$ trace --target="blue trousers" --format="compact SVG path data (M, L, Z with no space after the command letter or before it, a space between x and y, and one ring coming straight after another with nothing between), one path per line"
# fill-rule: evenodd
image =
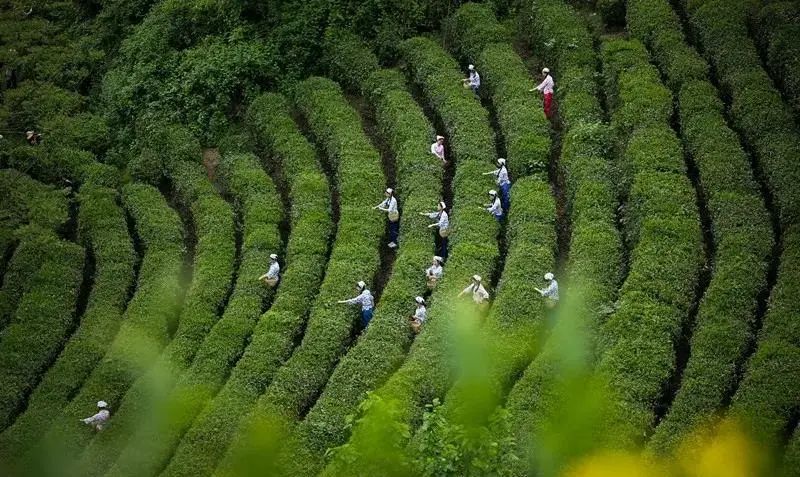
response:
M502 222L503 216L502 214L498 215L494 215L494 216L498 223Z
M361 314L361 323L362 327L366 328L371 320L373 316L373 309L362 309Z
M389 222L389 242L392 242L397 243L398 239L399 231L399 220L394 222L390 221Z
M501 202L503 209L507 212L510 207L510 192L511 184L505 184L500 186L500 194Z
M447 260L448 256L448 246L449 238L445 237L439 237L439 241L438 254L441 257L445 260Z

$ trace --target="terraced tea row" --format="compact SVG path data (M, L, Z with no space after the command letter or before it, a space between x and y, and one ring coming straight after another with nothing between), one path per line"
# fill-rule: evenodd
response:
M616 225L616 213L618 205L616 177L611 159L610 131L603 121L597 86L593 80L597 60L589 33L575 11L560 1L542 1L526 6L520 17L520 29L526 40L552 70L559 72L559 83L567 85L559 96L559 114L564 134L560 162L564 171L567 201L572 228L565 299L580 302L559 315L548 340L510 392L506 405L511 415L510 427L517 444L513 449L519 460L512 462L513 475L527 475L534 456L532 444L543 437L558 415L559 406L570 398L571 384L576 380L588 386L586 378L593 366L597 332L603 320L612 308L622 278L623 266L621 237ZM584 348L574 356L568 350L574 339Z

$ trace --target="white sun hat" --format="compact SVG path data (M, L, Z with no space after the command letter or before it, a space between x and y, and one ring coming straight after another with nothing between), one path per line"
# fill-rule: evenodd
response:
M393 193L393 189L391 188L387 188L385 192L389 194L392 194Z
M506 159L504 158L498 158L497 162L502 165L505 165L506 163Z
M549 272L544 275L545 280L553 280L554 278L554 274Z
M416 303L420 304L424 304L425 302L423 297L419 296L418 295L415 299Z
M100 408L105 408L108 406L107 402L101 400L97 402L97 407Z
M542 69L542 73L546 74L549 73L550 73L550 69L546 67Z
M440 256L435 256L434 255L433 260L441 264L443 261L442 257Z
M493 189L488 191L489 195L496 196L497 194L497 192Z
M359 281L357 284L357 286L360 288L358 289L362 289L366 288L366 283L363 281Z
M480 275L473 275L472 279L475 281L480 282L482 280Z
M441 208L446 209L446 203L444 201L440 201L439 204L440 207L441 205Z
M277 254L273 254L275 253L269 255L270 259L275 260L279 259L278 258Z
M436 138L437 142L439 140L443 140L444 138L443 136L439 135L437 135Z
M469 64L468 67L469 70L474 70L475 68L473 64Z

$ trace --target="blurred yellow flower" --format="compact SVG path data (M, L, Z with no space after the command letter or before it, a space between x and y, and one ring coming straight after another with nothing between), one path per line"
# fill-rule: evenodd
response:
M660 464L647 460L638 455L624 452L609 452L594 455L582 460L562 475L566 477L668 477L667 473Z

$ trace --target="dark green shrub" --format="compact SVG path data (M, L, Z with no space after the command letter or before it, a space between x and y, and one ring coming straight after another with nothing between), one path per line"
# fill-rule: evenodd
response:
M134 277L133 273L135 254L128 232L122 208L116 204L117 195L116 191L100 187L84 186L80 192L79 224L82 243L92 248L95 270L92 289L86 310L77 329L65 346L55 363L43 376L41 381L29 398L27 408L16 420L13 425L0 434L0 456L7 462L12 462L37 440L82 384L102 358L120 326L126 298Z
M196 236L191 281L185 295L174 335L151 370L134 382L116 407L114 426L96 437L83 453L80 464L80 473L87 475L102 475L115 460L126 444L130 435L154 413L148 404L161 399L191 363L197 350L219 318L219 310L223 305L233 277L235 253L234 220L232 208L218 194L208 179L204 168L195 162L175 162L169 174L177 202L190 214Z
M253 156L245 154L225 154L218 167L219 175L225 189L233 198L242 220L243 230L241 262L235 287L224 313L197 347L194 359L189 367L182 370L169 394L159 406L168 409L178 405L182 411L168 420L160 422L156 425L138 427L107 475L153 475L165 466L175 447L194 419L219 389L228 375L230 368L243 351L258 319L264 300L272 297L272 292L264 287L262 283L254 279L262 273L270 253L276 253L281 246L278 224L283 215L281 203L274 185Z
M310 128L332 163L336 164L340 197L340 216L336 239L326 273L300 345L282 367L277 370L271 383L250 412L241 422L238 435L247 436L259 416L276 415L290 422L298 421L303 412L313 404L324 387L352 337L356 313L351 307L336 305L336 301L352 295L354 284L360 280L368 279L376 273L379 260L377 251L383 232L383 219L380 214L370 214L369 205L380 203L380 194L385 183L378 154L360 127L357 113L346 101L338 85L330 80L319 78L310 78L299 85L296 94L297 105L307 119ZM234 444L228 452L228 456L234 457L242 448ZM230 469L230 461L222 460L222 471Z
M191 401L192 409L199 414L193 422L189 416L169 439L170 448L158 456L164 466L181 438L171 461L164 471L166 475L183 475L212 472L238 430L238 425L231 425L232 411L237 423L250 409L291 354L305 324L325 273L329 238L332 231L329 189L317 163L314 149L302 135L291 118L285 98L269 93L258 98L248 110L248 125L255 142L277 159L286 170L285 177L291 181L292 231L287 248L286 268L279 291L271 308L260 319L254 329L249 344L242 342L244 353L234 367L226 384L212 401L214 393L223 382L225 374L210 365L219 365L211 354L187 379L184 392L204 387L203 372L215 377L218 384Z
M138 237L142 241L145 252L141 263L136 292L126 308L120 328L103 359L93 370L71 402L62 408L60 414L52 419L50 429L26 455L20 457L20 466L29 466L47 446L56 445L66 459L76 456L91 439L93 435L85 427L75 425L79 417L89 415L98 399L105 399L114 410L123 394L133 382L155 363L168 337L168 324L174 322L178 312L179 277L182 268L184 247L181 220L155 188L141 184L128 184L123 189L123 201L126 211L133 217Z
M0 345L0 395L2 399L0 406L0 428L5 429L21 411L39 376L58 353L75 318L75 307L82 278L84 255L83 248L69 242L59 240L51 235L39 252L46 255L30 280L30 286L20 300L10 324L3 330Z

